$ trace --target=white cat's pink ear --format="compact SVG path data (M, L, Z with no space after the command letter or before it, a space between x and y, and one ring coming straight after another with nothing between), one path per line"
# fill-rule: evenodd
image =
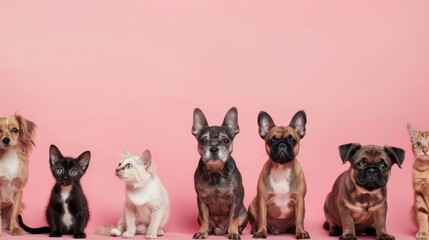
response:
M408 131L410 137L412 137L416 136L419 132L418 130L413 127L410 123L407 123L407 127Z
M151 161L151 157L152 159L150 151L146 149L143 153L141 157L142 161L144 164L145 165L150 165Z
M131 154L127 148L124 148L123 153L125 156L130 156Z

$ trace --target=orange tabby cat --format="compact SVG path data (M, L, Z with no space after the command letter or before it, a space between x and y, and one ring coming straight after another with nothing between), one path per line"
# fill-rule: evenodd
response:
M408 130L411 140L413 153L415 157L415 160L413 166L413 176L414 200L414 205L412 209L413 217L415 222L418 227L418 231L415 237L420 240L427 239L429 238L429 232L428 234L429 226L429 154L429 131L421 132L415 129L412 125L408 123Z

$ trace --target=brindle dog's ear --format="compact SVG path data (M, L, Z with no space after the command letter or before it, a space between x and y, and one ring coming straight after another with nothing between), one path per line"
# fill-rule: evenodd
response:
M238 113L236 108L234 107L232 107L226 114L223 121L222 126L225 126L229 128L232 132L234 136L239 133L238 117Z
M202 111L198 108L195 108L193 114L193 119L192 134L196 137L198 137L198 135L201 131L203 128L208 127L208 124L205 116Z
M400 169L405 157L405 152L403 149L389 146L384 146L384 148L390 159L391 159L392 163L396 163L399 167Z
M352 160L354 156L361 147L361 144L357 143L348 143L350 144L346 144L339 146L339 150L340 156L342 160L343 164L347 162L348 161Z
M261 111L258 116L258 122L259 130L259 134L262 139L265 139L265 137L270 130L275 126L275 124L270 115L267 113L263 111Z

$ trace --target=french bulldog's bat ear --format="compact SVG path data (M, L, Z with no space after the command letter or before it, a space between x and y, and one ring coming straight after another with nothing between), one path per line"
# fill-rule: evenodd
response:
M401 166L404 160L405 156L405 152L403 149L389 146L384 146L384 148L390 159L391 159L392 163L396 163L399 167L399 168L403 168Z
M232 130L234 136L239 133L238 116L237 108L233 107L226 113L222 126L225 126Z
M60 159L64 158L62 154L58 148L54 145L50 145L49 154L49 158L50 166L52 166L56 164Z
M307 120L305 112L302 110L300 110L294 115L290 123L290 127L291 127L299 134L301 139L305 136L306 130L305 126L307 122Z
M414 138L419 132L418 130L413 127L410 123L407 123L407 128L410 138Z
M193 114L193 120L192 133L196 138L202 129L208 126L208 124L205 116L202 111L198 108L195 108Z
M346 144L339 146L339 150L340 156L342 160L343 164L347 162L348 161L352 160L354 156L361 147L361 144L357 143L348 143L350 144Z
M261 111L258 115L258 122L259 130L259 134L262 139L265 139L265 137L270 130L275 126L275 124L270 115L264 111Z

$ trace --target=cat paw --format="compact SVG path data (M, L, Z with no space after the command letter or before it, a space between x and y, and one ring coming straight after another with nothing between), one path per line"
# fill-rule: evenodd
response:
M163 229L159 229L157 235L159 236L163 236L164 234L164 233Z
M145 236L146 239L156 239L157 237L157 233L155 232L147 232Z
M340 240L357 240L356 236L352 234L346 234L342 235L339 239Z
M13 228L10 229L10 234L13 235L23 235L24 233L24 232L21 228L17 227Z
M297 233L296 234L296 239L310 239L310 236L308 232L304 231L305 232Z
M208 236L208 232L196 232L198 233L194 234L193 239L206 239Z
M86 238L86 234L82 232L78 233L76 233L72 236L75 238L80 238L78 239Z
M228 235L228 239L233 240L240 240L241 238L239 234L235 233L232 233Z
M122 232L115 228L113 228L110 233L111 236L121 236Z
M122 238L130 238L134 237L135 234L131 232L125 231L122 235L121 234Z
M62 233L59 231L54 231L50 233L49 237L62 237Z
M387 234L383 234L378 238L376 239L379 240L394 240L395 238L394 236Z
M416 235L416 239L419 240L425 240L429 239L429 237L428 233L424 232L418 232Z
M260 231L262 232L257 232L253 234L253 238L265 238L263 239L267 238L267 234L268 233L264 232Z

